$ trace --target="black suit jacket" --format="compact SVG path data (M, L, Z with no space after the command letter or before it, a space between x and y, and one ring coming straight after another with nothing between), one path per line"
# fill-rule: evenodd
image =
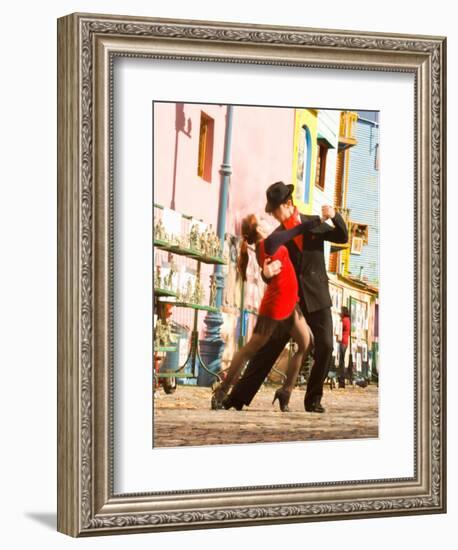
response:
M332 220L334 227L327 223L323 223L305 233L303 239L303 251L300 250L293 239L285 244L287 248L298 278L301 306L309 313L332 305L329 290L328 280L324 256L324 240L339 243L346 243L348 239L348 231L344 218L337 212ZM306 221L314 219L321 219L317 216L300 214L301 220ZM282 224L274 231L280 231L286 229ZM264 281L269 282L263 276Z

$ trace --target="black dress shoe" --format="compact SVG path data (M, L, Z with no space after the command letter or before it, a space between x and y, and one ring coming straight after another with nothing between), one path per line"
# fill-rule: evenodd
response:
M308 402L304 401L304 406L306 411L309 412L314 412L323 413L325 412L325 408L321 405L320 400L321 402L321 397L316 397L312 402Z
M227 410L233 407L238 411L242 410L244 404L237 401L231 398L230 394L222 400L222 406Z

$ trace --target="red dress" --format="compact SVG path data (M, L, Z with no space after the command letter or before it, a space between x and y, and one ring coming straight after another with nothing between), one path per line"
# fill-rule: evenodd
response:
M270 337L275 333L279 337L283 331L276 331L277 326L283 324L283 328L289 332L294 321L294 310L302 317L299 301L297 277L287 249L285 243L319 224L318 220L309 220L290 229L279 231L275 231L265 239L259 241L256 247L256 254L259 265L262 267L266 258L270 258L272 261L279 260L282 265L281 271L270 279L268 283L260 305L258 318L253 332Z
M284 245L279 246L274 254L269 256L265 252L264 240L259 242L257 257L259 265L262 267L266 258L270 258L272 261L279 260L282 264L282 268L280 272L272 278L267 286L259 308L259 315L263 315L276 320L281 320L289 317L294 310L296 305L299 301L297 277L287 249Z

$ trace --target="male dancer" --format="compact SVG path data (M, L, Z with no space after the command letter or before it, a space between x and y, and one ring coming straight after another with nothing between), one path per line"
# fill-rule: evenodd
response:
M332 302L330 297L324 255L324 240L345 244L348 240L348 230L343 218L332 206L322 206L322 218L331 220L334 227L327 224L323 224L294 239L286 244L298 278L299 288L300 306L314 337L314 361L307 384L304 402L305 410L309 412L326 412L321 403L324 381L328 371L333 349L333 330L331 311ZM225 408L234 407L240 410L244 404L248 406L290 338L289 334L285 333L269 340L257 353L248 364L245 371L223 403ZM304 221L318 217L299 214L292 201L293 186L278 180L266 190L267 203L265 210L272 215L281 224L276 230L288 229ZM280 262L266 262L263 267L262 277L266 283L281 270Z

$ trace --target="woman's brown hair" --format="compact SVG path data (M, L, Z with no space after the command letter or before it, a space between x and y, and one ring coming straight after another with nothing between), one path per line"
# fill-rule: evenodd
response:
M258 236L257 227L258 223L255 214L249 214L242 221L241 227L242 239L237 265L240 274L241 274L243 281L247 281L246 274L249 259L248 254L248 244L254 244L256 241Z

